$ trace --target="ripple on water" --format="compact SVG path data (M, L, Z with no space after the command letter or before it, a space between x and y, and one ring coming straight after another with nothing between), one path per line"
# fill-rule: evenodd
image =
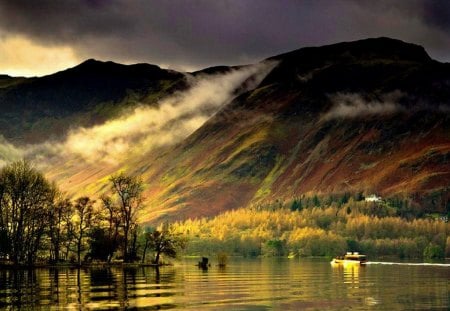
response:
M164 267L158 271L151 267L132 269L109 268L97 269L68 269L0 270L0 309L32 309L37 306L48 309L91 310L104 310L132 308L150 310L306 310L365 310L369 309L397 310L420 309L448 309L450 305L448 291L450 272L448 265L401 265L373 263L365 267L333 267L327 262L300 260L235 260L224 269L212 267L206 271L200 270L190 262L176 267Z

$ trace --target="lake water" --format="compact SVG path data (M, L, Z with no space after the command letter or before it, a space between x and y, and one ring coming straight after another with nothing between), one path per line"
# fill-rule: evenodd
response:
M450 265L420 265L373 263L363 267L332 267L328 261L299 259L232 259L224 270L214 265L204 271L195 266L195 262L187 260L174 266L160 268L159 271L152 267L123 269L118 267L107 268L73 269L0 270L0 310L30 309L101 310L121 309L144 310L450 310Z

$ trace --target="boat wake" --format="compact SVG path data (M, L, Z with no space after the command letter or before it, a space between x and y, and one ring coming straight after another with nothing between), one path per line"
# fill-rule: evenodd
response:
M414 266L435 266L450 267L450 264L438 263L412 263L394 262L380 262L368 261L370 262L366 262L365 265L395 265Z

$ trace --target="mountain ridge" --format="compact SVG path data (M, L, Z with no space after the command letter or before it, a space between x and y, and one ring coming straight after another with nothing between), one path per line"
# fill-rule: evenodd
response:
M294 79L299 72L297 67L280 62L256 89L238 97L187 139L171 156L168 167L160 170L178 176L172 183L151 183L162 190L160 197L153 200L153 208L158 211L147 218L164 217L163 211L176 208L178 214L171 215L179 218L203 215L211 216L223 210L280 199L287 200L304 195L336 195L348 192L375 193L388 197L416 198L427 211L448 209L450 176L449 167L449 114L438 110L440 105L449 103L449 90L450 72L448 66L431 60L419 46L404 44L408 49L412 48L421 54L417 61L382 63L366 62L361 60L332 64L324 68L320 65L309 79ZM372 112L349 117L342 115L325 120L324 115L339 105L336 95L344 95L344 102L349 101L347 108L353 110L372 108ZM210 154L209 158L199 162L198 157L185 160L183 154ZM395 40L393 44L402 46L402 42ZM149 180L160 178L156 173ZM371 44L381 41L374 38ZM382 97L394 97L384 101ZM178 175L184 169L186 175ZM157 207L163 202L165 208Z
M118 116L122 109L140 103L151 103L156 101L158 97L163 97L173 92L172 88L181 88L176 83L183 84L184 74L169 70L162 69L155 65L145 64L124 65L112 62L103 62L90 59L74 67L38 78L25 78L0 89L0 108L6 116L0 119L0 133L8 139L18 143L34 143L43 141L48 134L55 138L62 138L70 129L70 124L85 126L91 126L105 122L109 118ZM9 126L12 119L15 126Z
M328 196L349 193L378 194L384 197L396 197L413 200L421 205L424 211L444 212L450 205L450 64L433 61L422 47L390 38L375 38L335 44L322 47L304 48L268 58L261 63L275 61L276 65L255 88L241 92L190 135L176 144L146 151L117 166L105 169L90 164L72 169L63 161L47 171L48 176L63 183L63 189L81 194L90 180L98 185L88 189L95 195L103 191L99 181L104 180L109 174L125 169L132 174L141 175L146 185L146 207L141 221L149 222L216 215L227 210L278 200L290 200L296 197L312 195ZM154 100L187 89L186 78L224 74L241 69L246 66L216 66L188 74L161 72L167 85L139 93ZM87 60L83 66L98 66L94 60ZM140 67L158 71L156 67Z

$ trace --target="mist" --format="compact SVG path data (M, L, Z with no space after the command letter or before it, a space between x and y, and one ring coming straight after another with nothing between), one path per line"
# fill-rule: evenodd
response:
M386 94L379 100L368 101L358 94L339 93L330 97L330 100L333 104L332 108L322 117L325 121L338 118L352 118L363 117L373 115L383 115L396 113L406 110L397 102L405 95L399 91Z
M19 159L24 155L23 150L14 146L14 145L8 142L4 137L0 135L0 167L2 167L3 166L9 162Z
M142 105L120 118L108 121L103 124L88 128L78 128L71 131L63 142L51 142L23 147L16 147L4 140L0 140L0 166L15 159L26 158L31 160L39 166L51 165L52 160L61 160L76 159L90 163L118 164L135 155L141 155L158 147L176 144L191 134L200 127L213 115L236 96L237 92L245 81L246 88L242 92L257 86L265 76L274 67L274 63L265 62L232 70L224 74L192 76L186 76L190 86L186 91L181 91L161 101L154 107Z

